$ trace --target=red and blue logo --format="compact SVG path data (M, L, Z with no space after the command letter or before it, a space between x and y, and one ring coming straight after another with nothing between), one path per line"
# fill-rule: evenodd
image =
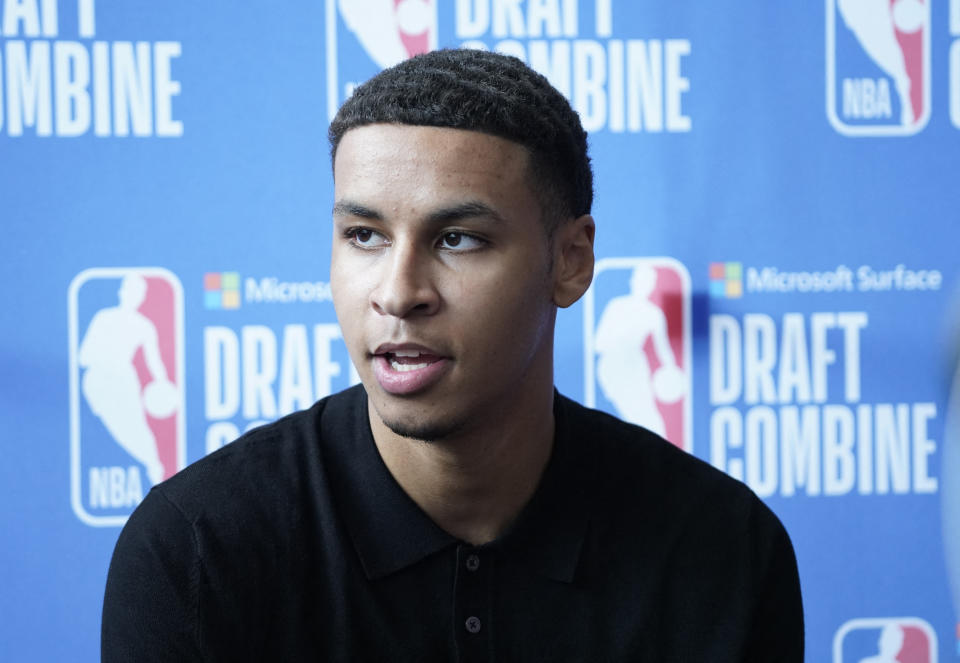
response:
M92 268L79 273L70 284L68 298L69 330L71 451L71 500L74 511L82 522L95 526L121 526L151 486L173 475L185 466L184 326L182 285L175 275L163 268Z
M930 624L923 620L915 617L898 617L896 618L867 618L851 620L842 625L835 634L834 643L833 663L936 663L938 659L936 634Z
M438 40L437 0L326 0L326 45L328 120L332 120L339 107L357 85L381 71L415 55L437 49Z
M832 126L842 134L850 136L903 136L917 133L928 123L931 109L931 23L930 0L826 0L826 81L827 115Z
M596 263L594 281L584 298L584 404L614 413L622 419L656 432L677 446L692 453L693 447L692 420L691 290L689 273L679 261L665 257L602 258Z

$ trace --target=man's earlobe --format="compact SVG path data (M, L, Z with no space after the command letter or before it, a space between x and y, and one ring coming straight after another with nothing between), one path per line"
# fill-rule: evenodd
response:
M592 216L584 215L564 224L556 230L555 245L556 254L554 291L553 298L555 304L562 308L569 307L585 293L592 281L594 269L594 246L595 225Z

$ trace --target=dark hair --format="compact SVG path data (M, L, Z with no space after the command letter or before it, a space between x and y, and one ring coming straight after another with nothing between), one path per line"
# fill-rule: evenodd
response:
M593 196L593 180L587 149L587 136L576 113L563 95L542 76L514 57L480 50L461 49L435 51L411 58L383 71L355 89L339 110L328 130L332 159L344 134L352 128L378 123L457 128L491 134L525 146L530 152L531 184L540 199L548 229L552 231L561 219L578 217L590 212Z

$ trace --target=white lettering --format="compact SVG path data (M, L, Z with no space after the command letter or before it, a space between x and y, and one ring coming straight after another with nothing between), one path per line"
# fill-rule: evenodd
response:
M268 327L259 325L244 326L241 335L243 387L243 416L248 419L255 419L261 417L272 419L277 416L277 407L272 388L277 376L277 348L275 335Z
M143 496L142 482L139 468L135 466L125 467L113 466L109 467L91 467L89 472L90 502L91 508L129 508L139 504Z
M205 327L204 332L205 398L205 415L208 420L225 419L235 415L239 407L239 343L236 335L231 329L224 327Z
M7 116L8 132L10 136L22 136L24 126L35 126L37 136L48 136L52 134L52 114L50 68L50 43L46 41L31 41L30 46L30 56L27 56L26 43L22 41L7 41L6 46L6 79L8 88L7 93Z
M490 22L489 5L489 0L456 0L456 33L459 39L470 39L482 36L488 30Z
M114 130L116 136L129 136L131 123L134 136L150 136L152 127L150 45L146 42L137 42L136 47L136 55L134 55L134 45L130 42L114 42L112 50L113 68L113 112Z
M79 33L80 37L87 38L93 38L95 35L95 0L78 0L78 13Z
M628 40L627 45L627 108L628 126L630 131L637 132L643 129L649 132L659 132L663 129L662 106L662 94L663 90L661 41L655 40L647 42L642 40Z
M742 386L742 364L740 352L741 344L740 326L734 316L724 315L711 315L709 320L710 402L714 405L726 405L734 402L740 397Z
M857 409L857 451L858 473L858 492L862 495L873 493L873 447L872 424L872 411L870 405L859 405Z
M936 442L928 437L929 421L937 416L935 403L885 404L865 405L854 408L841 404L783 406L777 412L765 405L753 406L742 413L734 407L726 406L713 410L710 423L710 462L716 467L745 482L761 496L768 496L778 489L783 497L792 497L802 490L808 496L838 496L856 492L862 495L896 493L930 494L938 491L938 479L930 474L929 459L936 451Z
M527 27L527 34L531 37L539 37L544 35L555 38L561 36L562 28L562 23L559 0L530 0L528 4Z
M4 0L3 15L3 36L8 38L17 36L34 37L39 36L40 28L40 11L36 0Z
M298 302L303 303L329 301L333 299L328 282L281 282L275 277L262 278L258 281L248 276L245 280L245 301L255 303L285 303Z
M108 43L100 41L93 44L94 131L95 135L101 137L109 136L111 132L109 60Z
M681 95L690 90L690 81L681 75L680 59L690 54L691 48L689 40L670 39L666 41L665 74L666 93L665 97L666 105L665 109L667 130L673 132L689 132L691 128L691 117L683 115L681 108Z
M850 409L840 405L825 405L823 410L824 495L841 495L851 491L855 481L854 438L854 418Z
M779 367L778 384L778 398L781 403L785 403L793 401L799 403L809 403L811 396L811 386L804 319L802 314L796 313L784 314L782 329L782 340Z
M90 80L90 67L88 51L80 43L67 41L54 42L54 63L56 132L58 136L78 136L88 131L91 120L91 101L87 90Z
M878 79L862 78L852 79L846 77L843 81L843 113L846 118L859 119L891 118L893 114L890 89L887 79L883 78Z
M492 33L495 36L500 38L509 36L520 37L525 36L525 28L522 10L520 7L521 0L493 0L493 7L492 12L493 16Z
M819 408L815 406L806 406L801 410L795 406L784 406L780 412L781 468L781 494L785 496L795 495L795 486L805 486L807 495L818 495L820 491L820 461Z
M595 0L595 30L598 37L609 37L612 33L613 18L612 17L612 0Z
M772 374L773 368L776 361L776 329L771 317L764 314L746 314L743 319L744 331L744 401L749 404L760 402L773 403L776 399L776 391Z
M781 272L777 269L772 267L765 267L759 270L753 267L746 268L746 288L748 292L820 292L853 291L853 271L845 266L840 264L833 272Z
M337 324L327 323L329 324L319 324L314 327L314 365L315 399L321 399L333 393L332 378L339 376L341 372L341 367L339 363L333 361L331 351L333 341L341 339L341 330Z
M571 72L570 63L570 42L565 40L550 41L542 40L535 40L530 42L529 46L530 66L548 79L553 86L565 96L570 97L571 83L570 78Z
M625 103L624 80L624 46L622 40L610 40L608 44L609 82L609 101L610 115L608 125L609 130L616 133L624 132L625 126Z
M826 401L828 392L827 379L828 375L827 367L836 362L836 353L827 347L827 330L836 326L836 316L832 313L813 313L811 317L811 323L812 395L814 402L821 403Z
M606 82L606 62L605 53L598 42L586 40L576 40L573 47L573 55L574 59L573 76L575 82L573 104L579 113L582 125L586 131L594 131L603 127L606 121L607 109L607 101L604 89Z
M876 489L878 494L887 494L892 489L894 493L901 494L907 493L909 489L909 460L908 447L909 443L908 430L908 422L909 410L907 405L902 403L895 406L888 404L877 405L875 409L876 455Z
M307 332L306 326L290 324L284 327L282 348L279 393L279 415L288 414L298 409L309 407L313 401L313 391L310 368Z
M748 410L746 418L746 444L744 450L745 455L746 483L761 497L768 497L776 491L778 478L777 467L777 424L775 412L767 406L758 406Z
M938 488L938 482L936 477L931 477L928 472L928 459L936 450L936 445L934 441L928 438L927 430L928 420L936 416L936 405L932 403L915 403L912 408L913 478L913 490L918 493L935 493Z
M859 401L861 397L860 384L861 375L860 360L860 331L869 324L866 312L842 312L837 314L837 323L844 331L844 388L845 400L849 403L854 403Z
M906 268L904 264L898 264L893 269L877 271L867 265L862 266L857 270L858 284L858 289L862 291L914 291L939 290L942 284L942 273L938 270L915 270Z
M180 82L171 78L171 59L181 56L181 46L179 42L156 42L154 46L154 80L155 90L154 95L156 107L156 136L163 136L178 137L183 135L183 125L181 121L173 119L172 108L172 98L181 92Z
M727 449L735 449L743 447L743 424L741 414L737 409L728 406L716 409L711 416L711 464L722 471L726 472L732 477L742 481L744 477L743 464L742 458L727 460Z

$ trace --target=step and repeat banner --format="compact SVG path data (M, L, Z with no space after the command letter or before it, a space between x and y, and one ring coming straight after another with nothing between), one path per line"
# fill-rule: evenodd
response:
M306 2L0 0L0 226L3 236L0 413L3 433L0 658L12 661L96 661L103 585L118 530L151 486L254 427L355 383L328 290L332 186L325 127L352 88L382 68L429 49L452 46L492 49L524 58L568 96L588 129L596 176L597 262L595 283L582 301L558 316L557 385L567 395L658 431L679 446L748 484L784 521L796 546L805 602L809 662L960 660L960 393L951 391L960 336L960 170L960 0L849 0L709 3L602 0L315 0Z

